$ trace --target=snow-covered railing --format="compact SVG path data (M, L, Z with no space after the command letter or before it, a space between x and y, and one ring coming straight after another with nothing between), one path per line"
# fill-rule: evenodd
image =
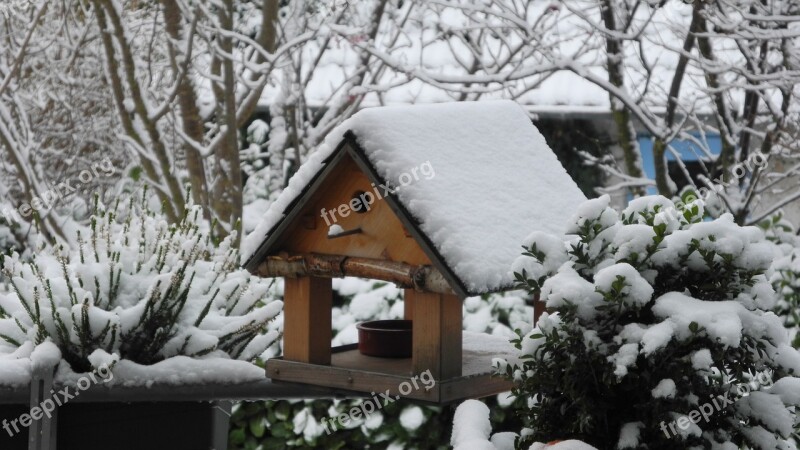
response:
M268 400L339 398L357 398L363 396L357 393L341 390L317 388L306 385L290 383L274 383L268 377L262 380L235 384L187 384L179 385L161 384L128 386L117 385L110 388L101 384L94 384L70 398L69 403L102 403L106 402L127 403L168 402L190 402L213 403L218 405L221 414L229 416L234 402ZM34 373L31 383L26 387L0 387L0 405L28 405L27 412L40 407L66 387L75 390L74 383L55 382L52 373ZM51 414L42 414L40 419L32 420L28 429L28 450L56 450L58 408ZM216 431L221 442L227 442L227 427Z
M288 399L345 398L364 397L357 393L341 390L317 388L308 385L289 383L275 383L266 378L262 381L230 385L190 385L174 386L170 385L136 386L116 386L110 389L100 385L92 387L73 400L77 402L153 402L190 401L204 402L223 401L246 401ZM20 389L0 388L0 404L28 404L30 397L30 388ZM65 386L55 383L52 388L57 391Z

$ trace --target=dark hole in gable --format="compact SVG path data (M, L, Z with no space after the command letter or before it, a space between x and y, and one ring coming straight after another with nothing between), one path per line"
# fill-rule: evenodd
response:
M352 210L359 214L363 214L367 212L371 209L371 204L374 199L374 195L370 193L369 194L364 191L356 191L352 196L350 203Z

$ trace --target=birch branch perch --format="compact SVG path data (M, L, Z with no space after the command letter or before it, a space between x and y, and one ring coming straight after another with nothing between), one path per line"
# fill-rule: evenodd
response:
M312 276L334 278L349 276L381 280L394 283L403 288L412 288L418 291L447 294L453 294L449 284L441 273L433 267L428 265L412 265L404 263L368 258L316 254L300 255L270 256L258 266L256 274L263 277L287 277L294 278L304 276Z

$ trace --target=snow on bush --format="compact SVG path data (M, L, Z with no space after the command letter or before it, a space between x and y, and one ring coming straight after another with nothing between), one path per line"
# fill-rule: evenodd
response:
M9 254L16 251L22 253L29 247L35 247L35 225L24 220L15 207L10 203L0 200L0 253L5 254Z
M14 228L19 226L2 218L0 218L0 253L6 254L15 251L21 251L22 247L19 242L14 232Z
M213 242L199 208L188 208L179 224L170 224L159 214L151 211L131 198L126 207L109 209L96 207L89 230L76 236L76 249L62 244L37 255L30 261L22 260L16 253L2 258L2 272L9 280L10 292L0 295L0 339L20 357L31 351L32 347L50 341L56 344L63 357L75 372L90 371L101 354L127 362L150 365L178 356L252 360L277 340L278 331L264 332L280 311L282 302L268 300L269 281L258 278L239 268L239 253L231 246L232 236L217 245Z
M570 237L558 245L552 236L534 234L526 244L527 250L514 265L520 283L544 299L551 314L544 314L531 332L516 341L524 362L519 366L505 365L506 374L519 382L514 394L529 401L520 412L526 426L516 447L527 450L535 441L577 438L602 450L646 447L650 449L698 448L741 448L767 449L788 448L800 395L788 395L789 386L799 386L800 356L791 346L780 318L771 311L777 298L767 277L775 248L757 227L739 227L728 214L705 222L702 202L695 202L678 211L669 199L657 196L636 199L620 214L609 208L607 195L584 203L571 222ZM713 403L716 408L705 416L693 413Z
M779 212L758 224L765 231L768 239L776 245L776 251L778 255L772 266L773 272L771 279L772 284L778 295L778 299L774 310L778 316L783 318L785 326L789 329L790 337L794 347L800 348L800 308L800 239L796 234L793 226L782 217L782 212Z
M581 441L575 440L568 440L566 441L556 441L547 444L543 443L534 443L528 450L597 450L597 449Z
M513 450L515 441L520 437L515 433L505 432L491 434L490 411L487 405L477 400L466 400L457 408L453 418L453 430L451 438L451 444L454 450ZM530 445L529 450L598 450L593 447L580 441L574 440L556 441L547 444L536 442Z
M451 444L455 450L495 450L496 446L490 441L491 427L489 418L490 414L489 408L482 402L475 400L467 400L457 407L453 421L453 430L451 438Z

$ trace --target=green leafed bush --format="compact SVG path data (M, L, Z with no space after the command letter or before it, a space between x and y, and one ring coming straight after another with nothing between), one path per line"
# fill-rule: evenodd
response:
M792 343L795 348L800 348L800 299L800 248L800 239L796 234L793 226L783 218L783 213L779 212L759 223L759 227L763 228L768 239L775 244L780 253L772 265L773 271L771 280L778 296L778 300L774 309L775 313L784 320L785 325L789 331Z
M759 228L737 226L730 215L703 221L703 204L697 201L679 209L665 197L646 197L635 200L620 214L608 207L608 196L586 202L573 219L566 239L534 232L526 243L527 251L514 265L522 286L541 295L550 312L541 317L535 329L517 340L522 360L502 368L519 383L515 393L527 403L518 411L525 424L516 448L527 449L534 442L576 438L603 450L633 448L664 449L689 448L752 449L789 449L796 420L794 409L800 402L800 355L791 347L781 319L771 312L777 299L767 276L776 250Z

